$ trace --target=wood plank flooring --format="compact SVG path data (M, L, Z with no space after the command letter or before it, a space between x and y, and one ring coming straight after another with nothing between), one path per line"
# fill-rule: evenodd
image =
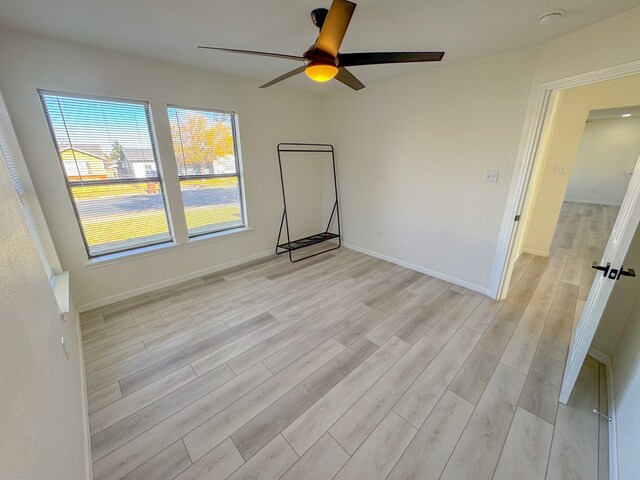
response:
M565 203L548 259L524 254L517 262L508 299L498 303L472 291L344 248L294 264L282 257L271 257L83 314L81 318L87 380L94 476L96 480L138 479L181 480L210 479L365 480L450 479L607 479L607 428L591 410L607 410L604 369L591 359L585 363L574 395L567 406L557 403L570 334L594 278L589 263L600 256L618 211L613 207Z

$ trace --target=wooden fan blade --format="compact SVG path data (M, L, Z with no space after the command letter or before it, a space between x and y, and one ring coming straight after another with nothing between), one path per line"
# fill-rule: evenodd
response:
M269 82L259 87L261 88L265 88L275 84L305 71L306 65L297 68L284 74Z
M265 52L245 50L222 48L206 46L199 46L196 48L202 49L206 49L226 52L231 53L235 53L251 55L279 58L293 60L304 61L305 59L303 57L299 56L283 54L269 52Z
M351 66L382 64L421 62L428 62L441 61L445 52L371 52L369 53L350 53L338 55L338 65L346 67Z
M350 21L356 6L355 3L345 0L333 0L333 1L316 42L315 48L332 56L336 57Z
M337 74L334 78L339 81L353 89L356 91L366 87L355 76L344 67L340 67Z

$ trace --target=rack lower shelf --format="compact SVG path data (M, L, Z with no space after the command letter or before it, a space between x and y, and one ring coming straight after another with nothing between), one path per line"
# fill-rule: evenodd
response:
M292 251L309 246L340 237L340 235L334 233L326 232L321 233L305 237L285 243L279 244L277 245L278 249L282 249L285 251Z

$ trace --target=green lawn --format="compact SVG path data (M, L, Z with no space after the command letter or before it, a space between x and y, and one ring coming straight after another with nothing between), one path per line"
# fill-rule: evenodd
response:
M91 246L95 246L115 242L123 241L134 238L144 237L166 233L169 228L163 211L152 211L133 214L96 217L92 219L85 219L83 223L87 243ZM233 205L218 205L190 208L186 209L187 224L190 229L206 226L215 223L233 222L240 217L240 207Z

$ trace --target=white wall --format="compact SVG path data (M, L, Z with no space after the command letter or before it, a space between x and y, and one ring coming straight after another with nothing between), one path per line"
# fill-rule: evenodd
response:
M425 72L370 85L356 95L344 89L326 96L325 114L330 118L328 136L337 144L339 177L346 242L359 248L398 259L428 271L436 272L483 292L487 287L499 229L524 120L531 80L536 61L536 49L526 49L435 69ZM499 183L484 183L484 170L500 169ZM377 230L383 230L383 238L378 238Z
M620 206L626 192L631 176L625 170L632 171L640 155L640 117L629 117L591 120L586 123L565 196L565 201Z
M636 300L635 305L629 317L622 335L612 357L612 366L614 385L614 395L616 410L616 431L618 455L619 480L635 480L640 478L640 463L638 459L638 450L640 443L640 301ZM636 290L640 295L640 289Z
M636 9L539 46L438 68L412 75L371 84L357 94L341 88L328 94L324 105L328 128L327 136L337 145L346 244L413 266L483 292L495 291L501 272L504 243L497 248L513 224L512 210L506 211L505 207L515 202L516 185L512 178L523 160L525 142L531 126L533 108L541 83L639 59L640 29L640 9ZM483 172L488 169L501 170L498 184L482 182ZM378 238L377 231L383 229L383 239Z
M321 95L282 86L266 90L257 88L260 82L216 74L206 71L6 30L0 30L0 84L32 177L50 227L63 267L71 272L72 290L79 305L97 304L141 291L155 284L270 252L274 248L282 207L281 193L277 165L276 144L284 141L321 142L321 118L317 113L321 104ZM45 118L36 92L36 88L145 100L150 103L169 203L172 208L176 238L181 245L177 250L89 270L83 266L87 258ZM206 243L188 246L184 244L187 237L169 127L165 109L167 103L184 106L229 110L238 112L242 159L244 166L248 217L252 231Z
M635 61L640 59L640 55L637 46L640 41L640 31L637 27L640 23L640 8L636 8L540 45L540 53L536 71L532 95L537 94L538 86L543 83Z
M81 380L82 366L77 315L73 312L65 323L58 314L58 307L42 263L29 232L16 194L9 180L4 160L0 155L0 317L0 478L15 480L86 480L89 466L86 436L84 392ZM63 335L68 346L69 357L67 361L60 342Z

